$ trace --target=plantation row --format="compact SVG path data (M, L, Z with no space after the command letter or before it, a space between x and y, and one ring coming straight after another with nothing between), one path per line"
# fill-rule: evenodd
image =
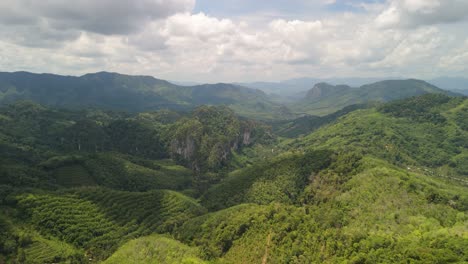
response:
M76 190L77 195L94 203L100 207L101 211L105 213L109 218L123 226L127 225L131 229L129 225L136 225L141 232L149 233L156 232L161 233L168 232L185 221L195 216L203 214L206 211L192 199L172 191L153 191L142 193L128 192L124 192L98 188L87 188Z
M129 239L153 233L164 233L169 232L187 220L205 212L203 208L191 199L172 191L155 191L144 193L132 193L92 187L90 188L76 189L62 193L21 195L17 197L19 207L23 212L23 216L29 218L32 224L38 228L42 234L51 235L78 247L88 249L90 257L105 258L120 245Z

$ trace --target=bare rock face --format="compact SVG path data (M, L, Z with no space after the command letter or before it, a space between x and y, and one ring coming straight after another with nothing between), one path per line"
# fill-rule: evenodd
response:
M171 148L173 152L179 155L184 159L187 160L191 160L194 155L195 151L195 143L194 139L189 136L187 136L183 141L175 139L171 142Z
M248 129L244 131L242 139L242 145L250 145L252 143L251 140L251 133L250 129Z
M183 131L179 131L170 142L170 150L172 157L179 162L191 168L195 171L212 170L216 170L220 168L230 160L233 152L237 151L242 148L254 144L257 140L257 124L251 121L239 122L235 120L228 120L226 124L214 131L205 128L200 124L195 123L190 126L185 127ZM228 122L235 122L231 124Z

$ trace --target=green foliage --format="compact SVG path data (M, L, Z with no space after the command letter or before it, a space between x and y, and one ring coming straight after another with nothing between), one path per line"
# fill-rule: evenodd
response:
M97 184L103 186L121 190L138 191L142 191L154 189L176 189L178 190L186 188L191 184L192 174L190 170L170 163L164 166L159 166L157 162L153 162L148 160L137 158L130 158L132 161L126 159L126 156L118 155L114 153L102 153L93 155L84 161L83 165L90 173ZM139 165L144 164L145 166Z
M219 169L228 158L231 148L238 144L239 138L241 131L240 122L233 112L227 108L223 107L199 107L193 113L191 119L180 120L178 123L174 124L174 130L171 137L171 144L172 152L176 159L184 161L197 171L205 171L209 169Z
M44 263L84 263L87 261L82 251L78 250L71 246L61 241L55 240L46 239L36 234L34 240L30 245L26 246L22 252L25 263L35 263L39 264Z
M216 177L207 172L220 172L224 171L228 168L233 153L255 143L268 142L272 137L265 126L253 121L242 120L237 117L232 110L226 107L212 107L200 107L194 110L191 118L182 119L172 125L172 128L168 130L170 141L172 157L179 162L193 169L195 174L194 177L194 186L199 193L203 193L209 185L216 181Z
M447 120L437 111L430 111L441 105L448 103L451 99L450 97L442 94L428 94L422 96L409 98L411 99L402 100L386 104L380 107L378 111L397 117L402 117L409 118L417 122L423 122L442 123Z
M168 232L185 221L203 213L204 209L191 199L175 192L167 191L157 191L142 193L121 192L98 188L84 188L63 193L43 194L26 194L18 196L18 206L22 211L22 217L27 219L45 235L51 235L78 247L87 249L90 255L99 259L107 256L111 253L123 242L131 238L156 232L163 233Z
M156 264L201 264L205 262L198 257L198 250L194 248L191 248L177 241L167 237L155 235L144 237L132 240L126 243L102 264L134 263L149 264L153 263Z
M189 110L201 105L228 105L240 115L262 119L283 119L295 116L287 108L271 101L269 97L261 91L230 84L215 84L191 86L180 86L148 76L133 76L104 72L89 74L79 77L36 74L24 72L0 73L0 104L6 104L20 100L30 100L34 102L50 106L72 109L95 108L118 111L134 112L153 111L162 109L181 110Z
M202 203L210 210L217 210L245 202L252 202L262 204L267 204L272 202L295 203L299 202L299 197L303 189L308 182L311 175L325 168L330 164L331 158L331 152L324 150L315 151L311 150L304 153L286 153L267 161L253 165L244 169L232 172L225 180L209 189L202 199Z
M268 206L248 205L241 205L216 212L190 220L177 230L178 238L187 243L201 247L207 258L220 259L220 263L253 263L267 257L269 263L340 263L348 260L364 263L386 262L393 263L405 263L409 259L416 263L451 262L462 262L467 260L467 219L465 206L467 202L466 187L455 187L451 184L422 175L408 173L379 160L364 158L361 162L362 169L346 182L325 181L326 178L316 179L311 183L320 204L297 207L280 204L272 204ZM431 191L434 197L442 197L428 203L427 196ZM333 188L335 192L326 192Z
M455 117L454 119L458 126L462 128L463 130L468 131L468 106L465 102L464 106L463 104L460 109L456 109L459 111L456 111Z
M47 188L52 181L52 178L43 171L33 167L29 167L24 164L20 164L11 162L4 162L0 161L0 184L3 184L18 187L40 187Z
M167 156L166 146L164 141L161 139L160 130L154 128L147 124L132 120L118 120L111 123L106 129L108 133L112 148L122 153L152 158L154 159L163 158Z
M290 105L291 109L302 113L306 113L314 115L324 115L332 113L350 105L374 102L388 102L392 101L430 93L454 95L454 94L438 88L424 81L409 79L411 80L393 80L383 81L354 88L342 85L334 86L327 84L318 84L312 89L308 93L307 97L301 101Z
M293 120L279 121L272 122L274 132L280 136L290 138L295 138L299 136L308 134L327 124L334 122L339 118L353 111L360 109L370 108L373 104L368 103L364 104L349 105L338 111L324 116L315 116L307 115Z
M441 95L427 95L355 111L334 116L318 129L304 126L305 137L273 140L267 126L237 117L226 107L201 107L189 115L180 115L169 112L155 112L132 115L95 111L79 112L50 109L29 103L21 103L0 109L0 263L80 263L106 261L110 263L132 262L141 263L242 263L468 263L468 193L466 185L468 136L464 116L468 102L465 98L451 98ZM170 155L179 160L158 159ZM176 162L187 165L190 169L180 166ZM160 92L171 94L169 89Z
M199 205L196 201L179 193L172 191L154 191L141 193L116 191L99 188L76 189L75 193L82 198L90 201L99 206L106 216L122 226L128 226L129 230L135 231L139 235L147 235L155 232L160 233L168 232L185 221L193 217L204 213L205 209Z
M17 244L16 237L13 233L13 227L11 222L9 222L3 215L1 216L0 217L0 254L4 254L7 255L12 253L16 250Z
M417 116L427 116L422 119L420 117L406 116L401 112L402 117L397 118L390 114L384 114L375 110L359 110L344 117L336 123L322 128L298 142L293 142L289 144L295 148L307 146L317 146L339 150L348 149L356 150L382 158L398 165L416 169L423 166L437 168L450 163L451 157L466 153L466 145L468 134L453 122L451 111L466 103L466 100L456 98L452 99L441 95L429 95L417 99L413 98L406 101L388 104L389 109L401 109L398 107L394 108L394 104L415 104L415 109L421 109L422 113ZM435 115L444 117L447 121L442 123L429 118ZM416 105L415 100L420 100L422 105L433 106L430 110ZM439 103L432 103L432 98L443 101ZM435 113L426 115L424 111ZM457 163L453 163L456 169ZM403 111L408 113L412 110Z
M461 154L463 155L454 156L456 157L452 158L452 162L451 164L459 174L464 175L468 175L468 154Z

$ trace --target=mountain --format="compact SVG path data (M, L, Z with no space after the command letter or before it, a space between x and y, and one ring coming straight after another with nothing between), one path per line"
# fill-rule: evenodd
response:
M323 98L329 97L338 96L341 94L350 92L351 87L346 85L338 85L334 86L326 83L317 83L312 89L308 91L306 95L306 99L311 100L319 100Z
M305 78L298 78L286 80L279 82L260 82L244 83L240 83L240 85L257 89L259 89L269 94L275 94L283 98L281 100L293 99L302 98L303 95L315 85L319 83L328 83L333 85L346 84L350 86L355 87L384 80L395 79L393 78L325 78Z
M468 95L468 80L467 78L455 77L442 77L434 79L433 79L429 81L431 83L443 89L448 90L462 94L467 95Z
M356 104L372 102L385 102L420 95L427 93L438 93L455 95L455 93L449 92L423 81L419 80L410 79L408 80L388 80L365 85L355 88L344 85L332 85L324 83L316 84L306 95L306 97L299 102L294 104L290 104L291 108L296 111L310 114L321 115L325 115L336 111L346 106Z
M183 110L189 110L203 104L218 105L224 104L230 106L240 114L246 116L254 116L260 118L287 118L293 116L286 107L272 102L264 92L257 90L229 84L217 84L189 86L180 86L148 76L134 76L103 72L85 75L78 77L47 74L36 74L25 72L17 72L13 73L0 73L0 105L20 100L29 100L46 105L76 109L91 107L104 109L137 112L162 109Z
M210 188L202 199L202 204L214 212L189 220L177 232L178 238L187 243L198 245L213 258L221 257L225 263L251 263L266 257L273 262L284 263L296 262L303 263L404 263L463 262L468 258L465 252L468 248L466 227L468 203L467 188L467 129L468 100L463 98L452 98L442 95L427 95L384 105L379 107L354 111L302 138L285 141L281 146L284 151L274 157L241 170L233 171L223 182Z
M464 263L468 261L468 98L452 97L439 93L431 93L374 105L354 105L328 116L307 119L304 126L298 119L271 128L261 122L239 117L227 106L200 106L188 113L164 110L148 112L117 112L94 109L60 109L23 101L0 107L0 263L290 263ZM309 96L328 99L328 86L323 85ZM358 88L332 87L332 92Z
M291 83L284 81L282 82L261 82L243 83L239 83L239 85L252 88L261 90L270 95L278 96L280 100L294 99L299 97L299 95L306 91L316 83L314 80L311 84L305 84L307 85Z
M299 78L286 80L278 82L262 82L238 83L243 86L262 90L266 93L272 95L276 95L276 101L281 102L288 102L293 99L302 98L307 91L309 90L315 85L319 83L326 83L334 85L346 84L352 87L359 87L366 84L378 82L386 80L393 80L404 79L402 78L387 77L377 78L354 78L351 77L347 78ZM461 94L468 95L468 79L460 77L438 77L440 78L428 79L427 82L441 88L442 89L447 90Z

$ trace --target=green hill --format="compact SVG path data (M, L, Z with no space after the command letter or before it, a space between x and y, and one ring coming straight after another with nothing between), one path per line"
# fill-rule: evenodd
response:
M206 263L198 257L199 252L194 248L189 247L177 241L167 237L155 235L139 238L128 242L116 251L110 258L103 262L103 264L137 263L146 264L199 264Z
M26 263L43 262L68 263L367 263L468 263L468 98L429 93L423 95L374 105L352 106L329 116L318 118L317 124L298 121L280 122L271 131L264 124L237 117L230 109L223 107L199 107L190 113L154 112L131 114L96 111L59 110L24 102L0 108L0 263Z
M423 96L411 98L386 104L377 108L353 112L332 125L319 130L307 136L302 141L291 143L296 148L301 148L309 146L318 146L322 148L330 148L338 150L350 147L379 157L398 165L406 167L414 165L419 167L438 168L449 174L453 173L463 175L467 174L464 165L467 153L468 136L466 128L467 98L451 98L445 95L429 94Z
M305 98L300 101L290 105L291 109L300 112L315 115L325 115L339 110L350 105L372 102L386 102L421 95L427 93L440 93L444 94L455 95L454 93L443 90L426 82L419 80L410 79L408 80L388 80L362 86L358 88L354 88L344 85L339 85L335 86L324 83L319 83L309 90Z
M20 100L30 100L37 103L56 107L76 109L94 108L132 112L140 112L164 109L181 110L189 110L201 105L226 105L230 107L241 115L261 119L267 119L288 118L293 116L288 109L269 100L268 96L262 91L229 84L211 84L192 86L180 86L148 76L133 76L114 73L103 72L88 74L78 77L47 74L36 74L25 72L4 73L0 74L0 104L5 104Z
M339 263L345 261L356 263L405 263L410 260L415 263L452 262L457 263L467 261L468 237L468 204L466 172L464 172L467 137L464 117L468 100L461 98L452 98L441 95L428 95L387 104L377 108L353 112L299 140L284 141L283 150L287 152L266 162L233 173L221 183L212 187L203 200L207 207L216 209L239 205L190 220L177 230L178 238L191 245L199 246L212 258L221 259L220 263L252 263L266 258L273 263ZM295 171L305 167L285 161L300 161L304 154L314 149L321 149L332 153L328 164L318 170L305 170L305 178ZM291 189L286 180L303 179L301 187ZM315 154L305 164L314 164ZM292 194L297 194L285 199L285 194ZM250 205L241 205L246 202L255 203Z
M270 122L275 133L280 136L290 138L295 138L302 135L306 135L327 124L331 123L335 121L340 117L345 115L355 110L369 108L376 104L367 103L365 104L359 104L351 105L347 106L340 110L336 112L323 116L306 115L293 120L277 121Z
M21 194L16 197L19 209L23 210L23 217L27 217L29 221L41 234L53 236L77 247L86 249L92 258L101 258L105 257L124 241L136 237L153 233L162 233L169 232L175 227L187 220L203 213L204 209L191 199L175 192L167 191L156 191L141 193L122 192L99 188L85 188L59 193L53 193Z

